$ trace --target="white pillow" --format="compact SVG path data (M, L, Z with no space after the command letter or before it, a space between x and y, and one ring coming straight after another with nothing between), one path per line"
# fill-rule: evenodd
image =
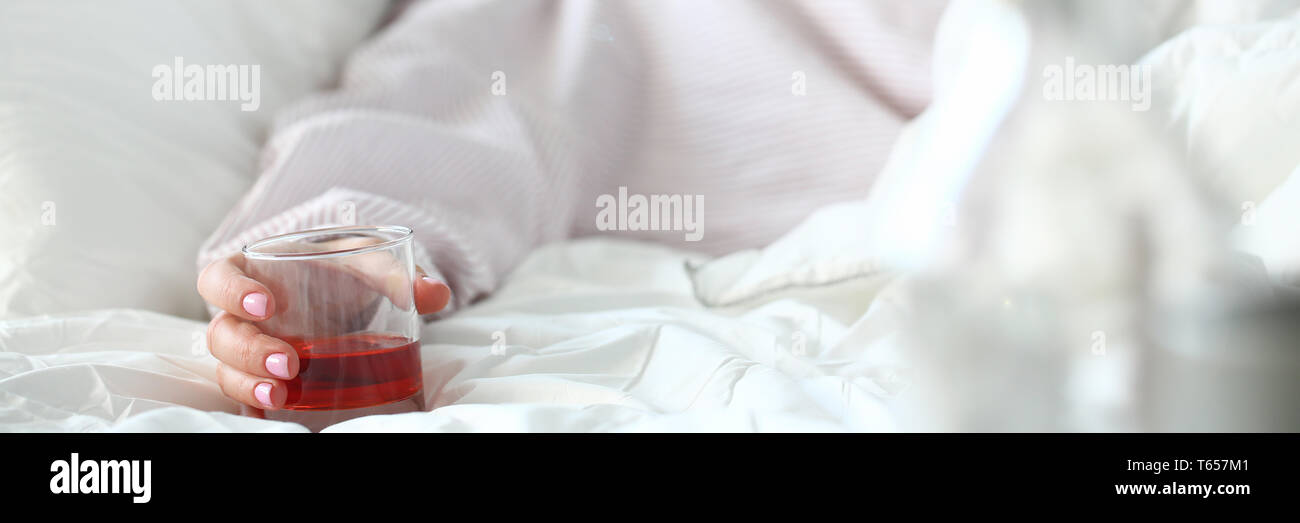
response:
M385 0L169 1L67 1L22 0L0 3L0 200L0 318L110 307L136 307L199 319L205 312L195 292L193 260L198 247L255 177L258 150L275 109L333 81L343 57L376 27L387 6ZM261 77L257 110L243 111L239 101L159 101L154 98L155 65L173 66L177 56L190 66L258 65Z

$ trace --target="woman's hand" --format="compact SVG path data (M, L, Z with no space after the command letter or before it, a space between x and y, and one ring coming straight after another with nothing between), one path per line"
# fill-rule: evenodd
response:
M276 298L268 287L244 274L244 255L237 253L229 257L213 262L199 276L197 286L199 293L206 302L222 310L209 324L207 338L209 350L219 361L216 375L219 386L225 395L243 404L260 409L277 409L284 405L287 393L285 381L294 378L300 369L297 354L287 342L264 333L254 322L269 319L276 311ZM426 276L424 271L418 267L413 293L418 314L436 313L446 307L450 298L450 290L446 284ZM377 284L390 280L376 274L372 280Z

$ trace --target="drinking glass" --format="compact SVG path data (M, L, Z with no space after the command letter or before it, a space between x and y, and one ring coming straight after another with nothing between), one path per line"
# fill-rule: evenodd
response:
M265 418L298 422L316 428L361 415L422 409L422 377L419 336L420 322L413 295L414 270L411 229L400 226L346 226L302 231L262 239L243 247L246 274L270 288L276 309L269 319L256 323L264 333L284 340L294 347L300 363L298 376L287 382L288 395L283 410L263 412Z

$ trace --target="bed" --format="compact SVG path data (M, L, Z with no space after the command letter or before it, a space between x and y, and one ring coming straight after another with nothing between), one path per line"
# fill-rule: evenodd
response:
M0 114L12 115L0 129L0 192L5 220L0 232L0 430L32 432L329 432L432 431L445 432L1043 430L1135 430L1188 427L1186 418L1155 426L1142 416L1142 366L1124 340L1139 327L1098 327L1113 311L1093 304L1113 305L1107 261L1080 257L1024 265L1018 280L993 271L998 253L944 265L947 208L898 205L938 195L974 193L1055 224L1052 206L1016 205L1095 189L1094 185L1014 185L1012 173L1042 169L1044 164L989 162L986 158L1022 158L1005 131L1060 116L1051 104L1025 103L1005 93L1037 92L1036 61L1023 37L1027 21L1012 3L953 2L936 43L937 100L902 132L870 198L823 207L769 247L713 256L613 238L589 238L550 244L532 253L489 298L422 328L425 411L367 416L322 426L246 417L213 383L215 363L205 347L206 311L193 290L193 257L204 237L251 183L260 142L274 110L329 84L343 62L389 12L387 2L284 2L260 11L251 0L219 8L204 2L169 2L150 16L169 23L161 34L141 30L140 10L15 1L0 8L0 46L0 69L16 71L16 81L0 84ZM1300 255L1292 213L1300 196L1300 153L1277 148L1300 140L1297 119L1300 14L1283 2L1245 2L1210 26L1183 11L1140 47L1156 78L1152 115L1174 131L1176 156L1199 144L1234 143L1230 150L1195 148L1201 162L1225 167L1189 182L1227 196L1207 216L1251 210L1251 224L1224 231L1227 238L1262 262L1260 273L1277 285L1294 285ZM185 120L154 106L138 83L139 63L164 63L172 56L233 56L280 78L257 112L228 111L204 101ZM947 359L972 363L959 378L948 365L917 371L916 344L948 340L939 357L964 344L951 329L983 323L987 302L1005 319L1021 298L1047 300L1014 292L1026 288L1054 289L1049 305L1069 324L1034 343L1062 348L1059 353L1033 354L1040 366L1021 369L1026 352L992 352ZM1057 245L1045 238L978 216L965 221L1017 240L1009 256ZM1007 65L967 45L991 39L1022 66L1006 75L978 74ZM1267 413L1295 390L1284 386L1239 399ZM936 308L933 282L947 282L971 299ZM115 51L87 46L56 36L53 27L110 41ZM1110 334L1111 358L1081 357L1099 330ZM1041 280L1047 272L1073 275L1082 287ZM1294 370L1297 358L1287 355L1258 366ZM159 38L185 43L178 51L157 52ZM989 381L1009 385L980 396L962 386L987 391ZM1226 142L1232 128L1255 138ZM1177 243L1166 254L1175 257L1193 248ZM1099 230L1058 226L1086 237ZM1246 420L1219 430L1256 427ZM1063 151L1038 141L1036 151ZM947 337L914 336L939 329Z

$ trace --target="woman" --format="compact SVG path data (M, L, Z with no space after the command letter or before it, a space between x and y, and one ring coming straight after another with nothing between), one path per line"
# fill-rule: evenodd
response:
M931 37L943 2L528 2L480 0L414 3L347 63L338 89L302 103L279 118L264 155L262 176L201 250L198 291L218 313L209 326L209 348L220 361L218 379L225 394L251 407L274 409L284 404L286 380L296 375L298 360L285 342L260 333L255 323L274 310L275 296L240 270L239 247L259 238L295 230L354 223L407 225L416 231L416 256L423 277L414 286L421 315L460 308L487 294L530 250L544 243L601 232L716 254L768 244L821 205L865 196L901 127L928 103ZM612 195L677 195L698 203L699 234L638 227L606 220Z

